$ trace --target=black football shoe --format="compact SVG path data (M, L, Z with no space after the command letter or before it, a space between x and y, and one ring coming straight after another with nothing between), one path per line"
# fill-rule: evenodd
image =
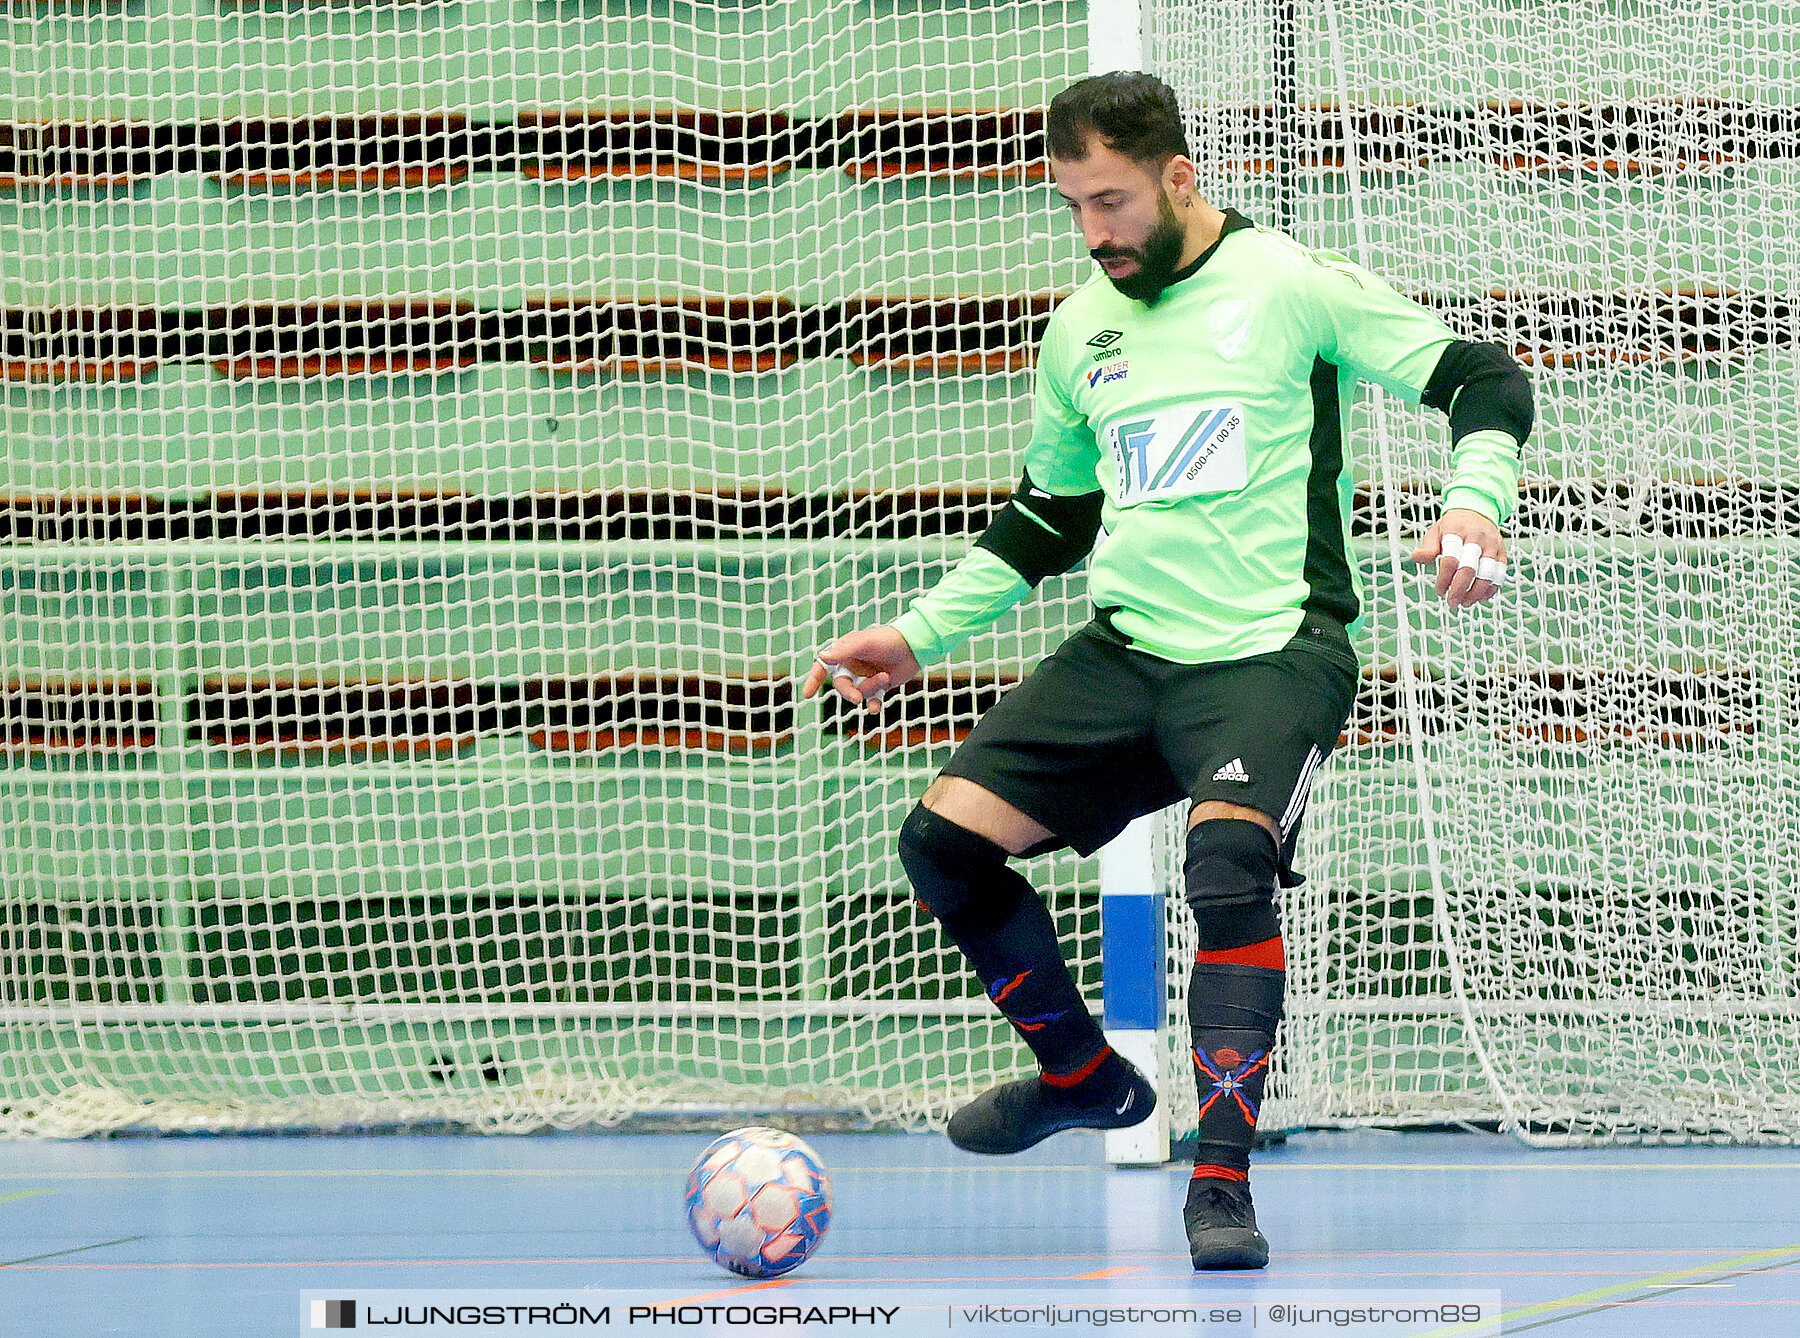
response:
M951 1116L947 1134L954 1145L966 1151L994 1155L1023 1151L1053 1134L1072 1128L1115 1129L1135 1126L1154 1113L1157 1098L1154 1089L1137 1069L1115 1053L1109 1054L1091 1075L1066 1088L1040 1077L1011 1082L989 1090Z
M1269 1245L1257 1226L1248 1183L1212 1178L1190 1179L1184 1218L1194 1270L1262 1269L1269 1261Z

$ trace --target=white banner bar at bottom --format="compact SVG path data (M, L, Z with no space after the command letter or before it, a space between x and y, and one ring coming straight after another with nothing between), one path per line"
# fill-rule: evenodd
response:
M697 1272L688 1285L656 1289L478 1290L366 1290L350 1287L330 1294L306 1293L300 1303L302 1335L350 1328L453 1338L499 1333L808 1335L875 1334L903 1338L1034 1333L1132 1335L1279 1335L1376 1338L1500 1338L1500 1294L1454 1290L1298 1291L1235 1288L1211 1276L1191 1288L1132 1289L1127 1286L1054 1281L923 1287L865 1286L847 1278L705 1279Z

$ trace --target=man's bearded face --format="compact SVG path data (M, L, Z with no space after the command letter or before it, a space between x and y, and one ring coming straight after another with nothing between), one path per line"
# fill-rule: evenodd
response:
M1113 241L1090 251L1092 258L1101 265L1114 287L1125 297L1147 304L1154 304L1172 280L1177 270L1186 239L1185 231L1166 195L1158 191L1158 215L1142 244L1134 247Z

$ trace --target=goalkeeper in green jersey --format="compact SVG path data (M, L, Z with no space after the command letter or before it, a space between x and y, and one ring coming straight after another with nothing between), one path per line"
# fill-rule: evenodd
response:
M1112 73L1074 83L1051 103L1047 133L1054 180L1101 271L1055 309L1036 363L1035 419L1018 490L964 559L893 624L851 632L824 649L802 688L809 698L826 686L868 709L1024 598L1038 582L1087 559L1095 617L986 714L901 827L899 853L916 890L1040 1062L1040 1076L987 1091L950 1120L951 1141L977 1153L1014 1153L1061 1129L1129 1127L1153 1112L1155 1092L1107 1043L1068 973L1044 903L1007 859L1068 847L1090 854L1139 816L1185 799L1191 803L1183 873L1200 944L1188 994L1200 1102L1199 1152L1184 1215L1195 1268L1262 1267L1269 1256L1249 1199L1248 1157L1283 998L1284 959L1276 891L1298 881L1290 865L1310 786L1348 716L1360 674L1348 631L1360 616L1359 579L1346 542L1353 493L1342 433L1359 378L1448 414L1453 447L1441 515L1412 556L1436 565L1437 593L1458 609L1492 598L1505 579L1502 528L1515 503L1518 453L1532 426L1532 395L1525 375L1499 347L1462 341L1436 317L1345 257L1309 248L1199 197L1174 94L1155 77Z

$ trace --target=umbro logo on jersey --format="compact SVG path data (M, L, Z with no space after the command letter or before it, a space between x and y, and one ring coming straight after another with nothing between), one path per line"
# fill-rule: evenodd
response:
M1106 349L1123 338L1123 332L1111 329L1102 329L1086 341L1087 346L1099 349Z
M1215 781L1227 781L1241 783L1249 783L1251 779L1240 758L1234 758L1212 774L1211 779Z

